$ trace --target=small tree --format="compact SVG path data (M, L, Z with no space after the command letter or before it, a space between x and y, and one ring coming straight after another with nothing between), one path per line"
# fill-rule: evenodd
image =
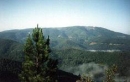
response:
M21 82L55 82L56 80L56 75L57 77L56 73L58 61L53 59L49 57L49 53L51 52L49 45L50 45L50 40L48 35L47 41L46 39L45 41L43 34L42 29L39 28L37 24L37 26L33 31L32 36L30 36L30 33L26 41L26 43L24 47L24 51L25 55L24 61L22 65L22 69L23 67L21 74L19 75L21 80Z
M118 66L114 65L107 70L106 71L106 76L104 81L102 82L115 82L114 78L115 76L116 71L117 73L117 67Z
M76 82L92 82L94 81L90 78L92 77L85 76L81 76L79 81L78 79Z

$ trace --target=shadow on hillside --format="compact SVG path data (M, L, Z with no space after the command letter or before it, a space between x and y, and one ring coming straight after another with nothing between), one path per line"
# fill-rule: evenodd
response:
M77 82L75 81L79 79L79 77L70 73L60 70L57 71L58 77L58 82ZM10 72L6 72L8 71L4 72L1 72L0 77L0 82L20 82L18 78L18 75L14 74Z
M6 72L1 72L0 77L0 82L20 82L17 75L10 72L4 71Z

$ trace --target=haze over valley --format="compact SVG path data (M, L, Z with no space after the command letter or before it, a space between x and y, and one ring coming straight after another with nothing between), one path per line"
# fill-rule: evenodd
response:
M37 79L43 80L51 76L54 76L58 82L77 82L77 80L81 82L87 78L96 82L109 82L107 81L109 78L110 82L130 82L130 21L130 0L0 0L0 61L0 82L20 82L19 74L28 75L31 82ZM35 74L33 79L29 76L33 76L33 73L39 73L39 75ZM56 73L56 75L53 75L54 73L51 75L52 71ZM26 77L22 77L23 81ZM53 77L47 80L54 79ZM45 76L39 76L45 74ZM33 70L36 68L37 70ZM42 63L42 65L39 64ZM30 70L27 69L30 68Z
M129 66L130 59L129 61L130 55L129 56L130 46L130 35L112 31L104 28L99 27L81 26L69 26L71 27L57 28L43 28L43 33L45 37L44 38L50 37L50 47L52 51L51 56L52 58L57 59L58 59L59 63L58 65L59 69L69 72L75 75L80 75L78 74L84 75L82 74L92 76L93 79L101 81L103 79L105 72L106 69L114 64L118 66L118 73L122 76L124 76L129 77L130 73L129 72L130 64ZM22 48L23 50L23 45L25 42L27 38L27 36L33 32L31 28L30 29L14 30L9 30L1 32L0 33L0 46L1 44L0 51L0 57L2 58L9 59L21 62L23 59L24 54ZM14 69L18 71L20 70L16 69ZM93 69L94 70L89 70L89 69ZM103 76L99 76L101 74ZM98 78L95 77L98 76L100 77L96 77Z

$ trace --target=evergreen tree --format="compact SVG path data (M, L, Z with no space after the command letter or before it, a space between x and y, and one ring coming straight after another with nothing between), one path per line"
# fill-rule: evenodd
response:
M21 81L22 82L55 82L56 80L56 75L57 77L56 73L58 61L53 59L49 57L49 53L51 52L49 45L50 45L50 40L48 35L47 41L46 39L45 41L43 34L42 29L38 27L38 24L37 26L33 31L32 36L29 35L26 41L26 43L24 47L25 58L23 63L22 66L23 69L20 75L19 74Z
M102 82L115 82L114 78L115 76L116 71L117 73L117 67L118 66L114 65L107 70L106 71L106 76L104 81Z
M80 80L75 81L77 82L93 82L92 78L88 76L82 75L84 76L80 76Z

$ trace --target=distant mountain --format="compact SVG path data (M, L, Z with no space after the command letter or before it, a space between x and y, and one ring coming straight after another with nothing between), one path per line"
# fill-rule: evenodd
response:
M129 50L130 48L130 35L128 35L112 31L104 28L99 27L75 26L71 26L73 27L59 28L43 28L43 32L46 38L49 34L51 41L51 48L58 49L67 49L71 48L75 49L90 50ZM26 29L22 30L13 30L0 32L0 38L9 39L23 43L26 39L29 33L32 33L32 29Z
M61 69L66 71L70 69L70 67L78 67L83 64L85 63L86 64L92 62L94 62L103 65L110 65L114 64L118 65L120 74L123 75L130 75L129 69L130 67L130 63L129 65L130 59L129 61L130 57L130 35L123 34L99 27L95 27L77 26L72 26L74 27L58 28L43 28L43 31L45 38L49 35L50 37L50 43L52 51L51 56L52 57L58 59L59 63L58 67ZM23 30L12 30L0 32L0 58L10 59L13 60L18 61L22 61L23 59L23 45L28 35L32 33L33 29L25 29ZM115 51L126 51L124 52L113 52ZM70 70L72 71L67 71L73 73L74 73L74 70ZM100 51L104 51L102 52L95 52L96 50Z

